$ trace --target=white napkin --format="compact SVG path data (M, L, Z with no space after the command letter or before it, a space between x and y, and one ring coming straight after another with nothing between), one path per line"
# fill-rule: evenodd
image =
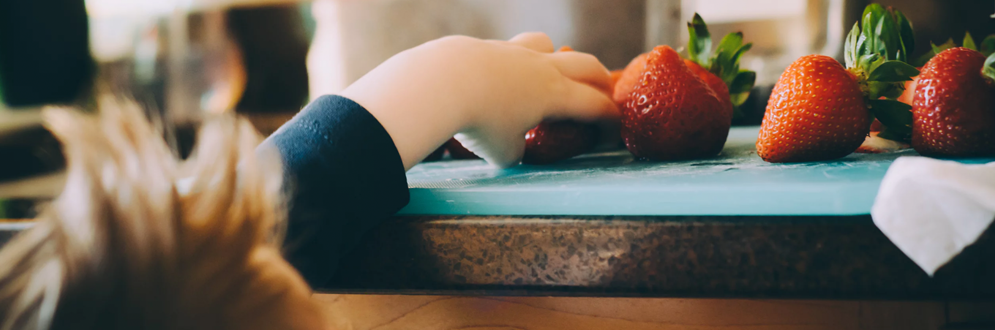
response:
M995 162L982 165L967 165L956 162L939 160L922 157L900 157L892 164L884 177L871 212L874 223L888 238L927 273L932 276L938 268L949 261L977 239L995 219Z

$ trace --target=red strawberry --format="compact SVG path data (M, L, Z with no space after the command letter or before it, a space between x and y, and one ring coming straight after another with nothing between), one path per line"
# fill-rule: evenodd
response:
M847 69L830 57L819 55L805 56L792 63L780 77L771 94L756 145L758 155L767 162L798 162L828 160L843 157L857 150L868 135L873 116L879 119L884 127L877 137L902 140L911 132L911 114L909 105L893 100L902 94L905 82L920 72L905 62L905 52L912 49L913 38L910 24L901 13L872 3L864 10L864 26L855 23L844 46Z
M793 62L780 77L769 100L756 147L759 156L767 162L798 162L834 159L848 155L858 148L868 134L871 119L856 77L848 71L833 58L820 55L808 55Z
M646 64L646 61L648 53L644 53L634 58L624 69L614 85L613 100L621 107L625 104L634 88L638 83Z
M731 114L733 111L733 105L730 99L729 88L723 80L714 74L706 70L692 60L685 59L684 62L692 71L696 75L704 81L716 94L723 105L723 108L727 109Z
M479 159L479 157L472 152L465 148L460 142L453 138L446 142L445 147L449 152L452 158L457 159Z
M732 114L726 110L714 92L686 66L680 56L670 46L658 46L648 55L646 67L639 81L622 110L622 136L629 150L638 158L660 160L692 159L715 156L723 147L730 128Z
M913 102L913 120L912 147L922 155L956 157L987 156L995 155L995 91L992 68L986 66L986 58L979 52L965 48L952 48L939 53L925 65L918 81ZM995 54L987 60L995 62Z
M547 164L577 156L592 149L597 142L598 130L596 126L572 121L564 121L548 122L544 121L525 134L526 146L522 162L526 164Z

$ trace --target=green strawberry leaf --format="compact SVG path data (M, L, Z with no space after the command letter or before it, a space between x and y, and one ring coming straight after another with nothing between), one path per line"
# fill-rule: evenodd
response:
M741 57L744 53L752 48L752 43L747 43L747 44L740 46L730 58L719 76L728 84L731 84L736 77L740 71L739 66L739 62Z
M864 73L869 76L870 73L874 71L882 64L888 61L888 60L881 56L877 56L875 57L868 57L863 63L863 67L860 67L864 69ZM864 76L865 80L866 80L867 76Z
M752 71L744 70L738 73L733 81L729 86L730 94L730 100L733 105L733 118L735 119L742 118L744 115L739 107L747 100L755 82L756 77L756 73Z
M873 71L867 66L874 61L862 61L861 59L868 55L875 54L886 60L893 60L908 61L908 55L914 48L914 32L912 28L912 24L904 14L899 11L884 7L879 4L869 4L865 9L859 22L855 23L847 37L844 48L844 57L848 68L854 69L858 72L866 72Z
M868 53L873 53L878 54L882 56L886 56L888 52L888 46L885 39L881 38L885 25L886 17L880 17L872 26L872 36L874 36L875 40L872 48L868 49Z
M992 55L990 54L995 53L995 33L986 37L980 44L979 51L985 56Z
M752 43L743 44L743 36L742 32L729 33L721 39L714 53L711 50L711 39L706 24L697 12L688 26L689 34L688 51L689 59L697 63L724 81L730 92L730 100L734 107L734 117L743 117L739 108L747 99L756 79L756 73L751 71L739 69L739 61L743 54L752 48Z
M857 60L857 68L864 68L865 72L870 72L875 68L876 64L880 64L882 62L883 58L877 54L873 53L860 56Z
M732 82L739 70L739 66L738 62L741 51L745 46L747 50L753 44L742 45L742 32L730 33L723 37L716 51L716 55L713 59L711 68L708 69L721 79L728 85Z
M911 21L901 12L895 9L894 14L896 22L899 28L902 44L903 57L907 57L913 53L915 49L915 39L914 32Z
M888 59L904 60L904 53L900 53L901 45L901 38L899 29L896 23L890 15L883 15L879 20L875 29L875 33L881 41L879 44L879 54ZM893 59L892 56L898 56Z
M894 99L900 96L904 90L904 83L892 82L867 81L865 94L866 94L868 100L876 100L882 98Z
M858 63L855 63L855 66L859 64L859 60L861 56L868 55L865 50L866 46L865 46L868 41L868 39L862 34L861 33L858 37L857 41L856 50L855 54L856 54L855 58L854 58Z
M911 129L913 118L910 105L894 100L868 100L869 109L874 116L889 130L896 135L902 136L911 134Z
M995 83L995 52L987 57L982 70L982 74L991 82Z
M844 47L844 52L845 64L847 68L854 68L856 64L856 60L858 56L858 46L857 41L860 34L860 29L858 23L855 22L846 39Z
M753 44L751 43L747 43L738 48L735 52L730 59L731 62L736 63L737 63L742 55L747 51L751 49Z
M938 54L947 49L958 47L951 37L947 42L938 46L934 44L932 46L932 50L934 54Z
M861 23L862 29L862 35L868 40L864 45L863 54L879 53L879 49L883 48L879 38L874 34L879 28L878 24L883 16L886 14L886 10L880 4L872 3L866 7L862 15L862 19Z
M756 73L752 71L744 70L738 73L733 81L729 86L729 92L734 105L742 104L755 84L756 77ZM742 95L740 102L736 102L736 95Z
M962 44L963 47L973 50L978 50L973 38L968 30L967 32L966 30L965 35Z
M912 66L904 62L896 60L886 61L877 65L868 75L867 81L890 82L904 82L919 74L919 70Z
M688 22L689 37L688 46L689 58L705 68L710 67L710 62L712 41L706 25L700 15L696 13L693 18L692 22Z
M889 127L884 127L884 129L878 133L878 137L899 142L903 142L908 143L911 139L911 132L903 133L899 132L896 130Z
M931 49L927 52L921 56L909 63L917 67L922 67L937 54L942 51L947 49L957 47L953 39L948 39L944 44L940 45L931 44ZM995 39L992 40L995 41Z
M716 50L716 56L723 57L727 59L732 57L732 56L743 44L743 36L742 32L736 32L734 33L730 33L724 36L721 40Z

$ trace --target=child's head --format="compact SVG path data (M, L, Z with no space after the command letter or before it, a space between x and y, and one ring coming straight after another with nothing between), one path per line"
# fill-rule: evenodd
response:
M44 211L34 226L18 236L0 251L0 330L15 329L316 329L323 325L320 310L309 298L310 289L279 253L278 243L283 211L280 200L281 173L276 157L256 157L257 134L248 123L230 116L208 121L200 133L200 145L188 161L180 162L133 103L111 99L103 100L99 117L63 110L47 110L47 125L62 142L68 162L65 191ZM179 188L177 182L184 178L190 179Z

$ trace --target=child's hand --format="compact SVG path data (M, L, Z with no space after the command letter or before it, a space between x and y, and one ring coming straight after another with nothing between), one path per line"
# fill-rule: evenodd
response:
M429 42L395 55L340 93L359 103L377 118L394 140L406 169L411 168L453 135L468 148L492 164L502 167L517 165L524 151L524 134L544 119L569 118L588 121L619 116L617 109L610 97L611 80L607 69L592 55L576 52L554 52L553 44L545 34L526 32L508 41L482 40L459 36L447 37Z

